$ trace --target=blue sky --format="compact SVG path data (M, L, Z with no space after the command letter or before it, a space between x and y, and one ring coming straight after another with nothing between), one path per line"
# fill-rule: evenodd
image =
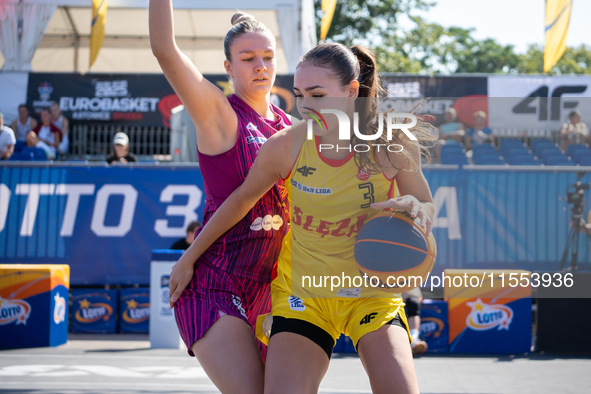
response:
M492 38L505 45L513 44L519 53L525 52L527 45L535 43L543 45L544 37L545 0L436 0L437 4L427 12L417 13L430 21L446 27L455 26L466 28L472 27L476 28L474 35L476 39ZM591 0L574 0L572 10L569 31L567 41L567 46L576 46L583 44L591 45Z

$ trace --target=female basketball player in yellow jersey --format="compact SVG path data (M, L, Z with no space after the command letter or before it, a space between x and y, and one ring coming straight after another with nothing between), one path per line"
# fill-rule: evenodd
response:
M271 329L265 330L263 323L258 325L257 334L263 341L267 330L270 336L265 375L265 392L296 393L316 392L327 369L334 344L341 333L349 335L355 343L375 393L418 393L405 315L400 294L388 294L388 298L377 298L369 289L346 285L341 288L301 286L301 276L359 276L353 256L355 237L362 224L386 208L403 209L417 218L429 234L434 210L431 193L420 168L421 145L400 133L390 142L383 138L373 143L400 144L405 148L401 153L390 153L386 150L355 153L347 149L351 144L362 142L351 131L352 140L339 140L335 116L325 115L326 123L322 130L314 129L315 138L307 139L307 127L304 121L279 132L264 144L246 180L221 206L186 253L196 256L243 217L253 204L279 179L284 179L290 196L291 234L285 237L271 287L273 301ZM323 44L308 52L301 60L294 76L294 88L300 113L319 111L323 108L341 109L352 119L355 111L368 123L359 122L362 132L369 135L375 134L378 123L367 120L375 118L377 107L374 99L360 105L358 98L378 97L379 83L373 56L365 49L357 47L351 49L339 44ZM419 121L411 130L419 141L436 141L436 134L428 124ZM263 218L262 228L275 226L273 218ZM252 231L263 231L257 223L252 223Z

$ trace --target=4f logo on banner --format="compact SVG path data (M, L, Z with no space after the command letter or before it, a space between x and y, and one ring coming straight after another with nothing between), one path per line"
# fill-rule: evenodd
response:
M538 114L538 119L541 121L551 120L556 121L561 119L561 101L565 110L576 108L579 103L577 100L562 101L561 97L566 94L579 94L586 91L587 85L557 86L550 95L549 86L543 85L533 92L526 98L513 107L513 113L518 114ZM538 98L538 109L533 102Z
M305 178L306 177L309 175L313 175L313 172L317 170L316 168L305 166L304 166L297 169L297 172L302 174Z

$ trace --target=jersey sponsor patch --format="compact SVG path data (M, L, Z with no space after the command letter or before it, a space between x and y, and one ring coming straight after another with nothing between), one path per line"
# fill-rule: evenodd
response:
M297 172L302 174L304 177L308 177L309 175L313 175L314 171L318 170L315 168L307 166L304 166L296 169Z
M247 130L252 132L256 131L257 132L259 131L257 127L251 122L250 121L246 127Z
M272 227L272 216L270 215L265 215L262 220L262 228L266 231L270 231Z
M358 170L357 179L361 181L365 181L369 179L371 174L368 172L360 168L358 168Z
M270 216L272 215L266 215L263 217L257 217L253 222L249 228L254 231L259 231L263 228L266 232L272 230L270 229L279 230L284 223L282 218L278 215Z
M243 307L242 304L240 297L237 296L232 294L231 298L233 303L236 308L240 313L240 314L246 318L247 318L247 316Z
M263 137L261 137L247 136L246 139L247 144L255 143L262 144L267 141L267 138Z
M305 306L303 302L304 301L299 298L294 296L289 296L288 303L289 301L290 307L291 309L295 311L303 311L305 310Z
M279 215L274 215L272 219L272 228L275 230L279 230L283 224L283 220L281 216Z
M320 188L310 187L302 184L298 182L293 179L291 179L291 185L301 191L309 194L322 195L331 195L332 193L332 188Z
M346 289L340 288L337 292L336 296L342 297L355 298L359 298L361 293L362 288L350 288Z

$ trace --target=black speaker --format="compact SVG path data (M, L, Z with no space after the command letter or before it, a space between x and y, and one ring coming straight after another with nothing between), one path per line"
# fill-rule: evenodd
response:
M568 295L564 288L559 290L541 287L535 290L537 307L536 321L537 325L537 340L536 347L537 351L560 353L584 353L591 354L591 336L589 332L591 325L591 298L556 298ZM589 284L591 277L590 273L575 273L573 277L575 288L577 297L584 297L591 288ZM584 288L585 292L581 293Z

